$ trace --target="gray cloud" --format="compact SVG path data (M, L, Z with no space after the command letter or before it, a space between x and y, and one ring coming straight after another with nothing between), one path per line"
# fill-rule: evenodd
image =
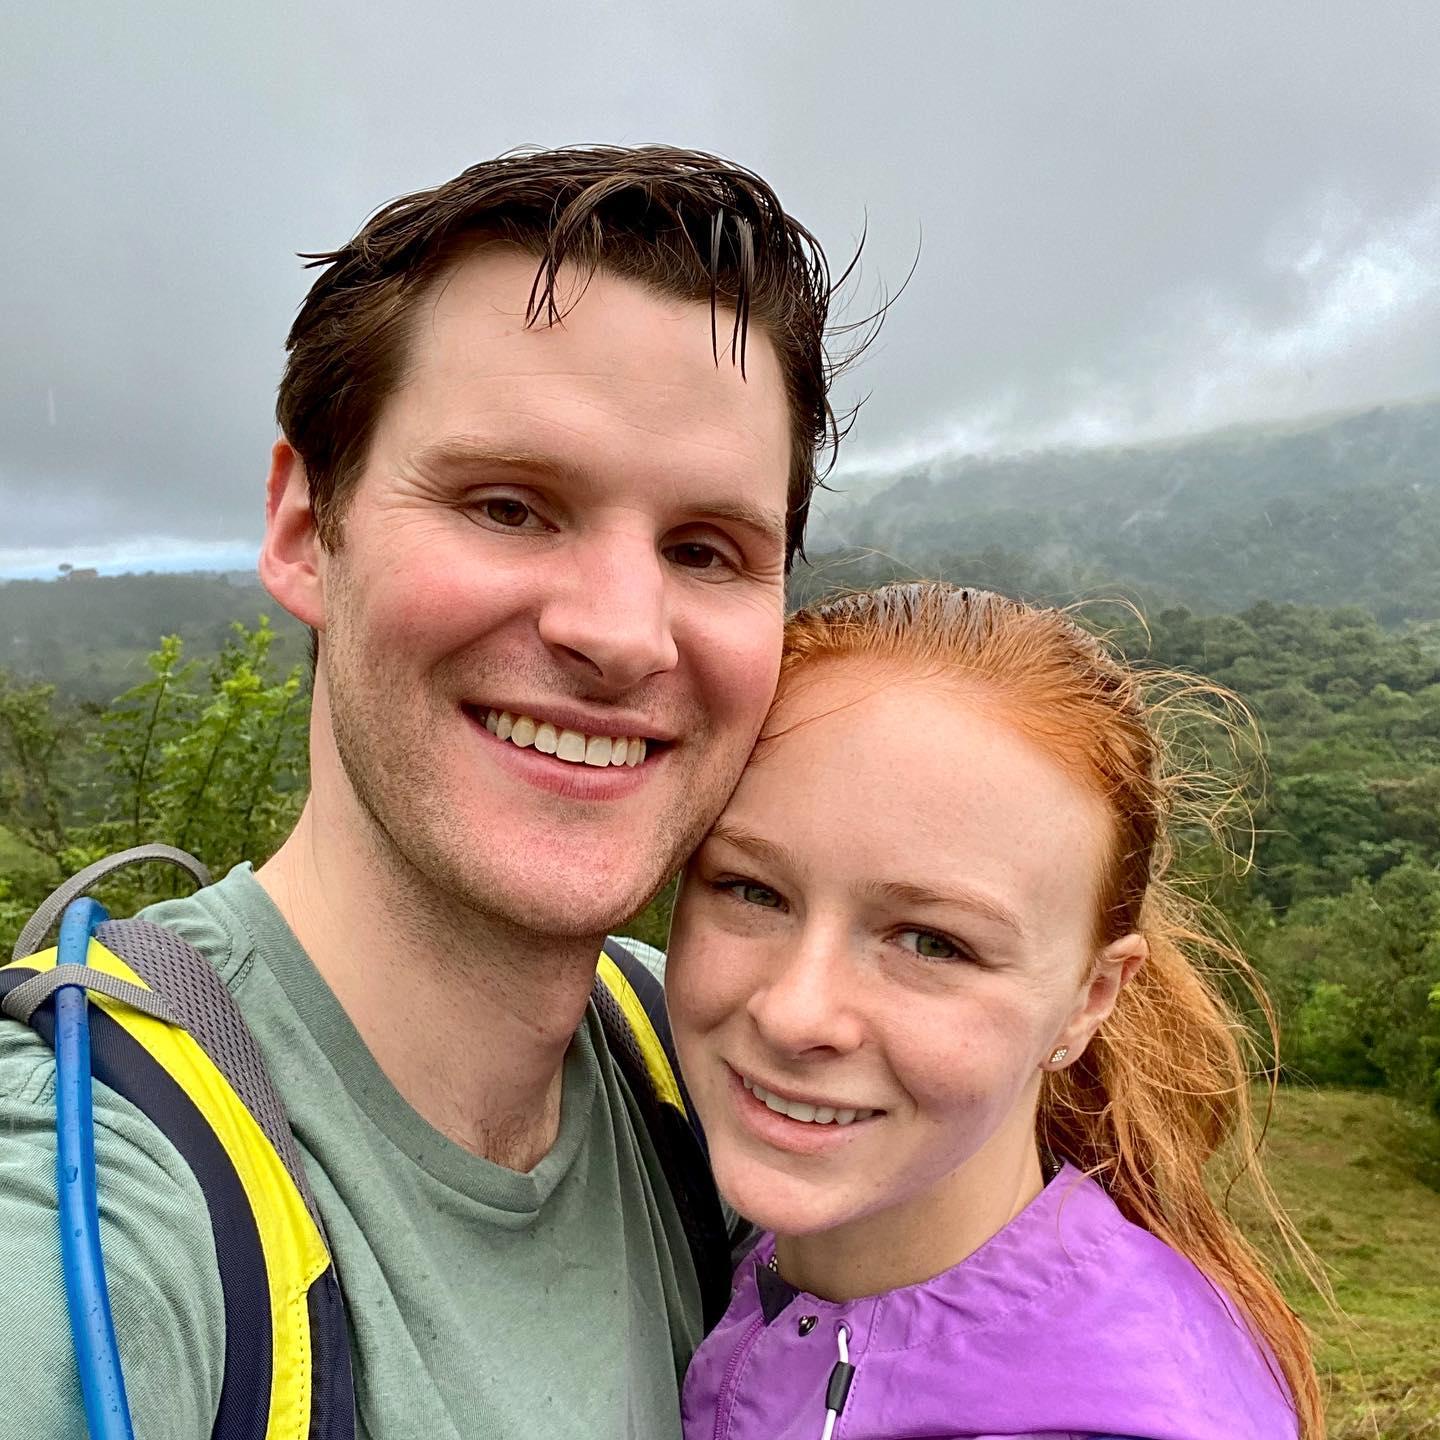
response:
M857 305L903 278L923 227L917 275L846 393L873 392L853 439L851 467L871 468L950 448L998 448L1158 434L1440 390L1440 7L1420 4L1008 4L628 4L497 8L418 2L372 16L339 4L208 7L81 3L12 20L0 66L0 332L0 571L57 552L211 553L255 541L282 338L307 282L293 252L336 244L380 202L517 143L672 140L727 152L762 171L840 257L869 218L870 240Z

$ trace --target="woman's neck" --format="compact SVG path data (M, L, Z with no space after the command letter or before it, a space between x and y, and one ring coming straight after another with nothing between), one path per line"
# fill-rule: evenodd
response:
M1034 1140L1008 1155L997 1154L990 1144L931 1188L896 1206L853 1220L830 1230L799 1236L776 1235L776 1265L785 1280L803 1291L833 1302L843 1302L925 1282L960 1263L1011 1221L1040 1194L1046 1182Z

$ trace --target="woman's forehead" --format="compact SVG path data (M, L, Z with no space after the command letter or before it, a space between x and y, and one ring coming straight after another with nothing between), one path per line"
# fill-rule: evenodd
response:
M884 870L886 879L934 886L936 879L985 879L1039 899L1054 895L1093 897L1108 838L1109 819L1103 802L1028 737L1000 703L988 703L983 690L963 696L953 687L836 665L787 690L727 812L731 824L819 858L836 875Z

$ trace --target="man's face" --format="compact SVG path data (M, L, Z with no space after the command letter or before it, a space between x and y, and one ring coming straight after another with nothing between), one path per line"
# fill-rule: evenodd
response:
M538 933L581 936L606 930L634 911L697 843L735 785L775 688L783 617L784 529L791 441L781 368L765 336L750 334L746 374L712 357L710 308L661 297L636 283L598 272L562 324L527 328L523 319L536 261L501 248L461 263L417 316L407 376L383 408L367 461L343 517L340 544L322 559L324 617L317 704L350 787L393 848L430 882L494 917Z

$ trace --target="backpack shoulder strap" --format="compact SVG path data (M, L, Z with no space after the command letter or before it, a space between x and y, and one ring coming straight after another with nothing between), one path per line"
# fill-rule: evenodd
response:
M164 862L186 870L201 888L211 883L210 873L203 863L186 852L167 845L154 843L141 845L103 857L73 875L48 896L35 910L17 938L12 953L12 960L19 960L41 950L43 941L55 926L68 905L113 873L140 863Z
M606 940L598 967L594 997L610 1050L637 1100L680 1215L699 1280L705 1329L710 1330L723 1315L729 1301L732 1275L730 1238L724 1212L711 1174L704 1137L684 1089L674 1048L662 984L646 966L612 937Z
M84 969L97 971L89 1008L93 1076L146 1114L186 1160L204 1194L214 1235L225 1309L224 1379L211 1440L266 1440L299 1435L315 1440L354 1440L354 1403L347 1330L339 1285L297 1144L256 1042L227 987L205 957L170 931L143 920L119 920L97 927ZM58 956L53 947L0 968L0 996L8 1001L28 989L26 1022L53 1047L55 1007L44 991Z
M663 986L652 970L614 937L607 937L597 970L597 979L609 991L622 1012L642 1058L654 1092L664 1102L686 1114L703 1148L704 1140L680 1074Z

